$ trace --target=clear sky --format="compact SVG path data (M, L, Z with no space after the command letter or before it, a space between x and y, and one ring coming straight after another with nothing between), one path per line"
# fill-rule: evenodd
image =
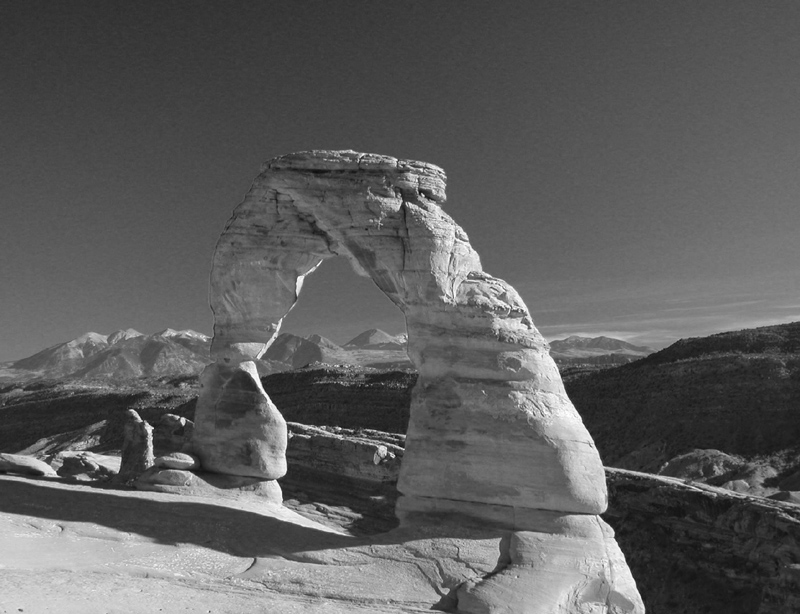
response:
M466 231L488 272L516 286L539 327L547 337L606 334L658 348L682 337L800 319L800 2L760 0L483 2L463 0L391 1L48 1L0 2L0 360L16 359L91 330L103 333L130 327L149 333L168 327L212 331L206 283L215 240L266 159L306 149L353 149L433 162L448 171L448 211ZM334 260L311 276L285 330L323 334L341 343L370 326L402 332L403 318L376 288Z

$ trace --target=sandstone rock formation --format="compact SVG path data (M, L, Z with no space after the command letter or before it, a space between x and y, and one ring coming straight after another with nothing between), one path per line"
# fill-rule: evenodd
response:
M263 389L255 364L250 361L232 365L216 363L207 368L201 377L201 392L195 411L195 427L191 444L204 469L219 473L276 480L286 474L286 460L287 430L285 421Z
M157 424L155 424L153 433L154 449L154 454L163 455L175 452L181 452L189 446L194 428L194 422L184 417L169 413L162 415Z
M44 462L32 457L25 455L0 453L0 473L9 473L27 476L40 477L57 477L56 473L51 466Z
M358 274L368 276L405 313L409 356L420 373L413 395L397 512L405 526L435 523L461 515L512 533L503 542L497 573L458 589L459 612L643 612L641 601L611 531L598 517L607 507L604 471L594 444L565 393L560 375L521 298L510 285L485 273L463 230L440 208L445 199L445 172L425 163L349 151L315 151L287 155L268 162L227 225L216 247L211 276L210 301L215 320L212 354L216 361L204 374L193 445L205 468L223 473L280 477L278 440L285 435L285 424L253 418L270 403L257 382L254 361L261 357L278 334L282 320L296 302L304 280L325 258L345 256ZM229 410L245 397L238 390L246 389L253 410Z
M123 428L124 438L121 453L121 463L119 472L117 476L117 481L125 482L136 478L153 465L154 458L153 451L153 427L143 420L135 410L130 409L125 412L126 418Z
M199 467L199 461L191 455L179 452L174 452L169 454L157 457L153 462L153 466L157 468L184 470L192 470Z
M197 473L191 470L167 468L154 465L139 476L134 485L138 490L177 494L185 496L196 496L214 499L247 499L256 501L260 504L266 504L273 507L280 506L282 499L281 488L275 480L267 480L259 478L211 473Z
M741 459L717 450L703 450L695 449L690 452L677 456L664 465L658 472L661 475L692 480L705 480L726 475L741 468L745 461Z
M607 516L637 578L649 612L697 614L708 612L731 614L781 614L800 611L800 506L739 494L704 484L624 470L607 468L611 504Z
M52 456L49 460L50 464L60 477L89 481L109 479L118 474L121 464L119 457L98 454L87 451L62 451Z
M293 470L298 467L330 475L331 477L361 480L378 484L394 484L397 480L403 454L403 448L395 443L377 440L376 435L388 436L388 434L371 431L361 432L344 429L323 428L295 423L290 423L290 437L287 455Z

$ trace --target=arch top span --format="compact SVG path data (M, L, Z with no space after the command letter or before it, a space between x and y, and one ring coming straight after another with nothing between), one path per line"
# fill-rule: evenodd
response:
M480 261L464 232L440 209L445 200L445 172L432 164L350 151L312 151L286 155L266 162L242 203L235 210L217 244L212 266L210 300L215 319L212 352L216 357L232 360L258 357L274 339L282 319L296 302L303 278L323 260L335 256L345 256L358 274L369 277L402 311L419 304L452 303L457 285L467 272L480 269Z

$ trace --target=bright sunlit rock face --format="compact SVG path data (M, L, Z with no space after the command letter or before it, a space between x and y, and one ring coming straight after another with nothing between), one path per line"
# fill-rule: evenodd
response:
M224 364L210 365L201 376L202 393L198 400L195 413L195 427L192 439L193 447L205 469L224 474L275 480L286 474L287 425L283 417L264 391L254 363L245 362L230 366Z
M359 274L368 276L405 313L409 356L419 371L399 484L398 515L406 526L464 515L513 532L510 550L503 553L505 570L478 584L460 588L459 612L643 612L642 604L611 531L597 516L607 508L605 474L594 444L566 394L557 369L521 298L511 286L485 272L464 231L440 208L445 200L445 173L434 165L351 151L313 151L287 155L268 162L229 221L217 245L211 276L211 304L215 319L212 352L217 362L206 373L197 416L195 448L200 459L214 457L213 471L275 479L275 458L258 458L259 448L274 456L275 447L246 446L251 453L243 470L241 454L226 460L222 449L253 437L240 419L221 420L214 410L220 373L243 368L266 351L301 291L303 278L326 258L345 256ZM513 594L514 609L497 609Z

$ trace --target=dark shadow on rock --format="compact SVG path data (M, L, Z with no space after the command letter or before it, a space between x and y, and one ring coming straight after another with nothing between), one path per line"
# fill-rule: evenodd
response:
M279 481L285 502L291 500L299 505L288 505L305 516L303 506L313 506L319 515L325 516L329 515L334 520L338 515L341 520L337 524L357 536L366 536L384 533L396 528L399 524L394 512L399 493L396 488L396 482L378 483L344 477L311 470L295 465L290 465L287 475Z
M321 550L356 547L364 545L394 545L417 539L454 537L471 539L500 538L507 532L473 523L469 518L454 518L417 528L398 528L386 533L369 536L353 536L337 534L245 510L226 507L224 498L217 504L211 499L206 502L180 500L179 496L147 493L157 500L136 491L124 490L97 483L76 488L45 479L8 479L0 476L0 513L31 516L59 522L92 523L122 532L134 533L162 544L172 545L188 543L243 557L279 556L287 559L304 560L303 554Z
M80 489L49 486L45 480L13 480L0 478L0 512L48 519L57 522L78 522L91 523L123 532L134 533L163 544L172 545L189 543L237 556L249 557L280 556L287 558L302 552L332 548L355 546L361 543L357 538L330 533L244 510L235 509L211 502L183 501L176 497L165 500L162 494L156 500L126 491L107 488Z

